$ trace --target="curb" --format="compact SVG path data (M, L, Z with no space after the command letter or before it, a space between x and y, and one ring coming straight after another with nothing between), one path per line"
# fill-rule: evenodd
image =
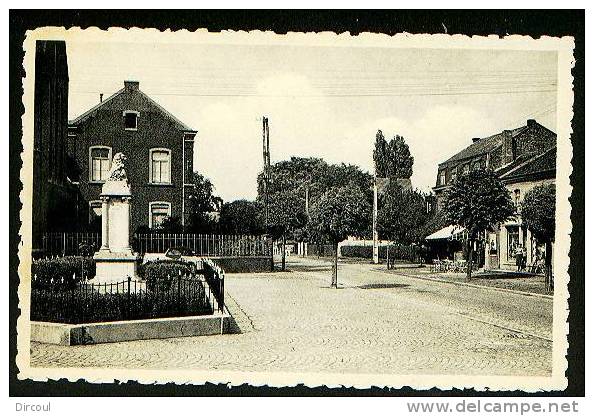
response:
M456 285L469 287L503 292L526 296L537 297L553 300L555 296L551 295L542 294L531 292L525 292L517 290L501 288L490 286L479 285L470 283L453 281L448 280L439 278L431 278L417 275L413 275L396 271L391 274L399 274L408 277L429 281ZM390 273L389 271L385 270L376 270L385 273Z

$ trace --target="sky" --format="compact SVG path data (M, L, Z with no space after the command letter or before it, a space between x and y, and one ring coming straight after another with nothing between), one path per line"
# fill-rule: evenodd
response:
M138 80L141 89L187 125L198 131L195 147L194 169L211 179L216 193L226 201L256 198L256 178L262 167L262 116L269 117L271 163L295 156L324 158L328 162L354 164L373 174L372 152L376 131L380 128L388 139L397 134L404 137L414 158L412 182L414 187L428 192L435 183L438 164L470 144L473 137L483 137L523 125L530 117L556 132L557 56L555 52L538 51L348 47L229 44L177 44L127 43L119 41L88 42L71 39L67 43L70 82L69 101L69 119L74 118L98 103L100 92L106 97L122 88L124 80Z

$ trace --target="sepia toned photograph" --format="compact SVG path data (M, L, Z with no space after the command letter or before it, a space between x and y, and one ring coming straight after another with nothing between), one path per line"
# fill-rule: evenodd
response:
M550 391L567 387L566 368L571 196L573 89L573 37L410 35L306 33L175 31L44 27L28 32L24 44L21 237L17 366L20 378L41 381L63 379L108 383L118 380L233 385L395 387L495 390Z

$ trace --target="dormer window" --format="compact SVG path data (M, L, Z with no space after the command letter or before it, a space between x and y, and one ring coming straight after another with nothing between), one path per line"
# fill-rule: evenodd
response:
M125 111L123 112L124 124L125 130L133 131L137 131L139 112L135 111Z
M441 170L439 173L438 180L438 185L441 186L446 184L446 172L445 170Z

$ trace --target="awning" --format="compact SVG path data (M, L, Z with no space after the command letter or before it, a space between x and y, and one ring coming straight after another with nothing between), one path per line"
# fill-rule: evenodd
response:
M425 240L440 240L451 239L455 239L462 236L459 234L465 233L466 229L458 226L450 225L443 228L426 237Z

